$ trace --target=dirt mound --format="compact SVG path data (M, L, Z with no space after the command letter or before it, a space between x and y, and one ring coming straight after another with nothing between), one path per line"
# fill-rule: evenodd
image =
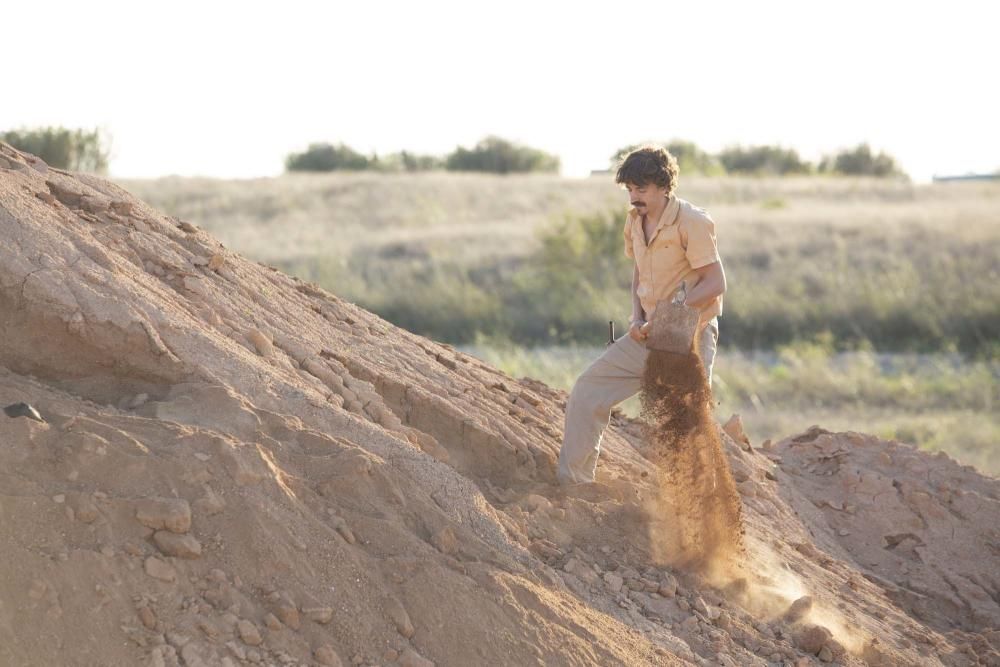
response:
M190 223L159 214L108 181L48 168L38 160L0 144L0 406L26 402L45 420L0 414L4 436L0 454L0 551L7 573L0 581L0 665L530 665L813 664L995 664L998 656L1000 483L945 460L861 435L811 432L763 449L720 435L743 505L747 577L697 577L661 562L646 507L658 488L640 423L616 416L604 443L597 484L566 491L554 483L565 395L531 380L515 380L453 349L407 333L321 289L235 255Z

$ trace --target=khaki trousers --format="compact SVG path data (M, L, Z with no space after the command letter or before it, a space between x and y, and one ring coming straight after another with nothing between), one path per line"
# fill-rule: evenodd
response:
M610 419L611 408L639 392L648 352L644 343L638 342L626 334L607 347L604 353L587 368L576 381L567 402L563 441L558 460L557 479L564 484L594 481L602 437ZM699 351L710 384L718 337L718 319L714 318L706 324L701 336Z

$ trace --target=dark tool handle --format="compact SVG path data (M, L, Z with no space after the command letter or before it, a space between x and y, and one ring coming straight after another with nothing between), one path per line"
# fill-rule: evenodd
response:
M612 319L609 323L609 339L607 345L613 344L615 339L614 322Z

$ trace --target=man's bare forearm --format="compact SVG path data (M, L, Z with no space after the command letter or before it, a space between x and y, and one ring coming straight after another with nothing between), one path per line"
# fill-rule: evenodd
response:
M703 306L726 291L726 281L724 272L721 262L716 262L712 264L695 270L699 277L697 284L688 291L685 303L689 306L699 308Z

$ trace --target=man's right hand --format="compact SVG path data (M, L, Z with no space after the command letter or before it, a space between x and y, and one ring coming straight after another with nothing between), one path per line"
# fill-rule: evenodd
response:
M651 325L647 322L635 321L631 325L629 331L629 336L634 340L638 342L643 342L648 335L649 329Z

